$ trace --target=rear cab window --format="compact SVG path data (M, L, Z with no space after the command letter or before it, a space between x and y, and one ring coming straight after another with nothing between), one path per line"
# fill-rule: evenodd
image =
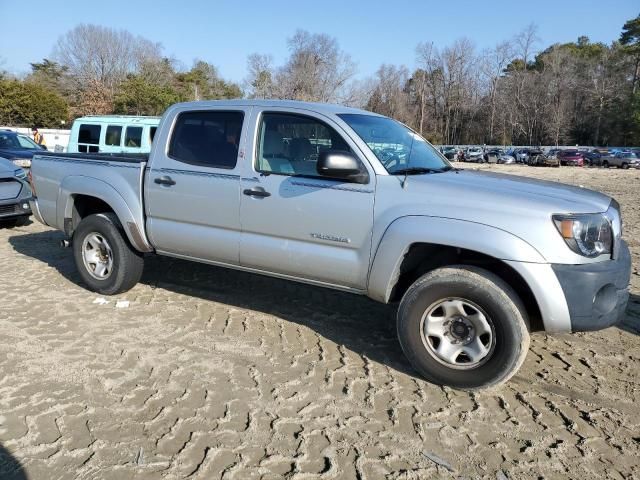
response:
M237 163L238 151L244 116L242 111L190 111L178 114L170 142L168 156L173 159L187 164L224 169L234 169Z

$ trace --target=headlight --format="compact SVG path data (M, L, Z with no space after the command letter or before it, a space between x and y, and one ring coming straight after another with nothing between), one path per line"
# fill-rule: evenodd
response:
M30 167L31 165L31 159L17 158L15 158L11 161L13 161L14 165L21 167Z
M21 167L20 169L16 169L14 172L14 176L20 179L26 179L27 175L25 171Z
M608 218L603 214L598 213L596 214L562 215L554 215L553 220L558 230L571 250L580 255L591 258L597 257L604 254L612 254L613 234L612 227Z

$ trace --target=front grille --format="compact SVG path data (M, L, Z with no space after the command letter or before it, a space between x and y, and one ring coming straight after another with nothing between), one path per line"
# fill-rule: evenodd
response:
M16 180L12 178L0 178L0 200L5 200L17 198L22 188L22 184Z
M17 214L22 212L17 204L11 204L9 205L0 205L0 216Z

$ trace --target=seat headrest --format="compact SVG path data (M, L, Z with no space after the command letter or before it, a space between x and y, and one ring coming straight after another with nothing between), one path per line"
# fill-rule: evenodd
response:
M277 131L269 130L264 133L264 142L262 152L263 155L279 156L283 156L285 152L285 148L283 136Z

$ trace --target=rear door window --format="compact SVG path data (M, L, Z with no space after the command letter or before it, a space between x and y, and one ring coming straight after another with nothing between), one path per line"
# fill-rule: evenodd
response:
M224 169L234 169L237 163L238 150L244 115L239 111L202 111L198 112L185 112L178 115L169 147L169 157L184 163Z
M79 129L78 140L78 148L79 152L88 153L97 153L99 150L99 145L101 130L101 125L87 124L81 124Z
M141 148L142 133L143 127L133 127L129 126L126 130L125 141L125 147L134 148Z
M120 146L122 130L122 126L110 125L107 128L105 136L105 144L109 146Z

